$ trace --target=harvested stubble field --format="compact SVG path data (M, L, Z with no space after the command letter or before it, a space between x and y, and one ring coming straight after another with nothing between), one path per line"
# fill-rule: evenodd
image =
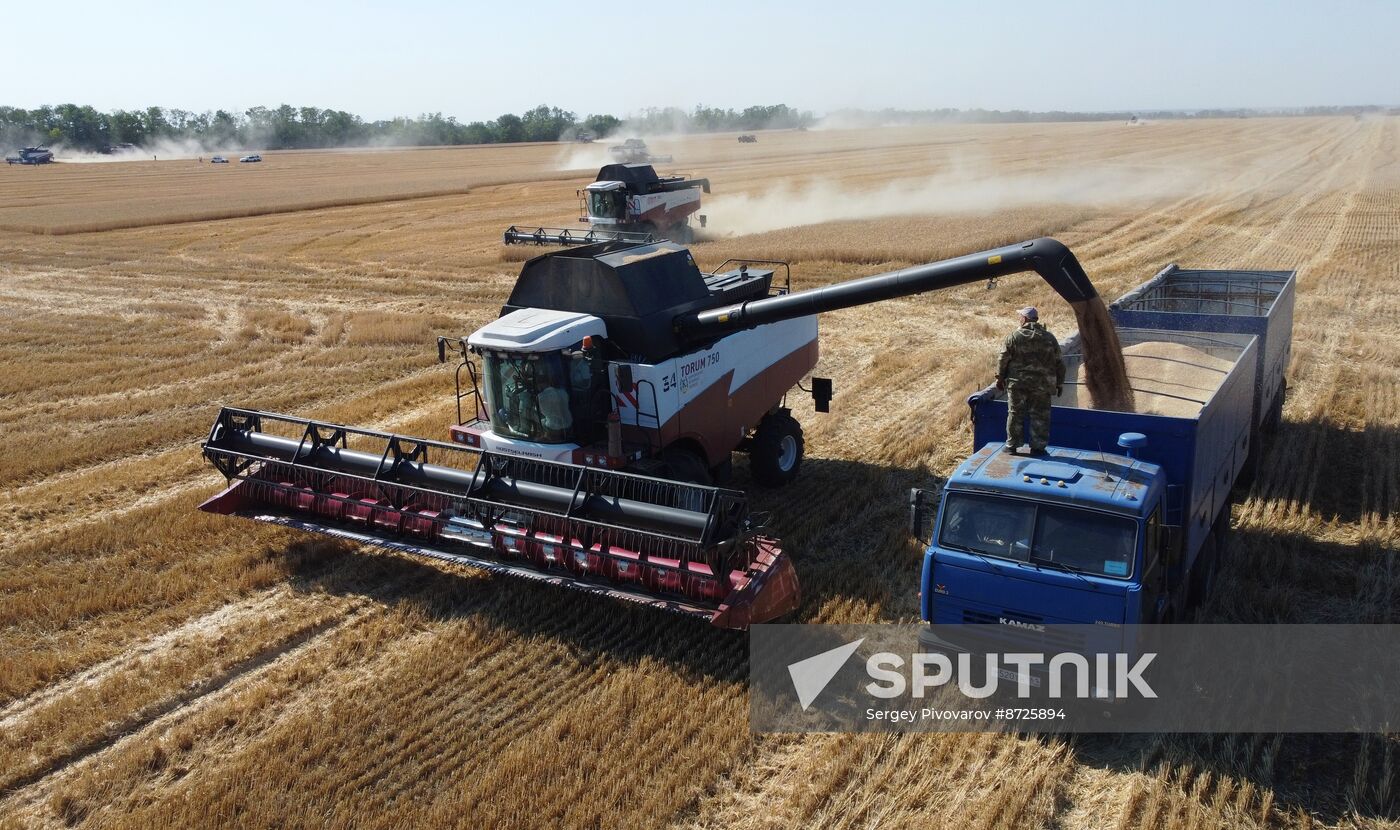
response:
M194 511L221 483L195 448L221 402L255 406L413 434L442 436L452 415L451 368L436 365L431 334L464 334L494 317L518 267L497 241L505 224L571 225L581 173L555 171L571 148L529 147L269 155L261 167L169 162L0 169L0 827L265 827L599 826L1242 827L1395 826L1400 813L1393 739L1322 736L752 736L747 729L745 641L680 619ZM791 259L798 288L1051 233L1074 248L1105 295L1113 298L1172 260L1198 267L1298 268L1300 280L1289 395L1277 450L1234 510L1235 550L1203 618L1223 622L1399 622L1400 446L1400 120L1251 120L763 134L750 146L722 136L653 143L714 182L712 239L694 248L703 266L734 256ZM987 381L1012 308L1034 302L1054 331L1068 333L1074 317L1042 284L1025 277L827 315L820 372L836 379L832 415L803 414L809 457L800 481L785 491L755 494L797 560L806 595L799 619L820 622L914 621L918 549L904 537L904 492L947 471L969 447L964 395ZM802 226L738 235L771 192L786 193Z

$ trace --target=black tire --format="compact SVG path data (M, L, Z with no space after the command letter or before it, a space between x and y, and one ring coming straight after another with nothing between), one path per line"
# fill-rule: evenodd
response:
M704 461L697 453L682 447L670 447L663 451L661 457L669 478L678 481L709 486L713 481L710 471Z
M1212 527L1212 535L1215 551L1215 561L1217 566L1228 559L1231 546L1230 542L1231 534L1230 528L1232 509L1232 502L1227 502L1216 519Z
M1264 434L1261 429L1252 429L1250 435L1250 450L1233 487L1243 490L1249 489L1256 479L1260 464Z
M1190 573L1188 608L1199 609L1208 598L1214 586L1218 554L1215 534L1211 533L1207 538Z
M711 468L711 479L717 485L725 485L729 483L733 475L733 463L731 454L726 454L723 461Z
M694 239L693 231L690 225L686 224L682 224L673 228L670 234L670 238L676 243L686 245L693 243Z
M766 415L761 421L752 438L749 449L751 473L754 480L761 485L771 487L782 486L792 481L800 470L804 449L803 431L800 424L786 409Z
M1264 422L1264 428L1267 432L1272 433L1276 432L1281 423L1283 407L1285 402L1287 389L1286 379L1282 384L1278 394Z

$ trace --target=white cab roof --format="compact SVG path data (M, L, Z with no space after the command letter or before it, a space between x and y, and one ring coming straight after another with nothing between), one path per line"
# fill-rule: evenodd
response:
M468 339L470 346L487 349L522 352L551 352L574 346L586 336L606 336L606 326L600 318L583 313L540 309L519 309L499 318L473 333Z
M618 181L596 181L587 185L586 190L595 192L604 191L609 191L625 189L625 183Z

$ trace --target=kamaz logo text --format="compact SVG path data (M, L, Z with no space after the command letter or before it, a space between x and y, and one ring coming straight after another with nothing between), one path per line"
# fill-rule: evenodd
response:
M1000 624L1040 633L1044 633L1046 629L1044 625L1025 622L1015 620L1000 616L999 621Z

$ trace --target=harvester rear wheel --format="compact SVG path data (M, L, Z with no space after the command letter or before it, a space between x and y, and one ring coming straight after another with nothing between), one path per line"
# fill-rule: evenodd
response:
M789 483L797 476L803 459L804 443L801 425L787 410L780 410L765 416L760 422L751 440L749 449L751 473L755 481L764 486L777 487Z

